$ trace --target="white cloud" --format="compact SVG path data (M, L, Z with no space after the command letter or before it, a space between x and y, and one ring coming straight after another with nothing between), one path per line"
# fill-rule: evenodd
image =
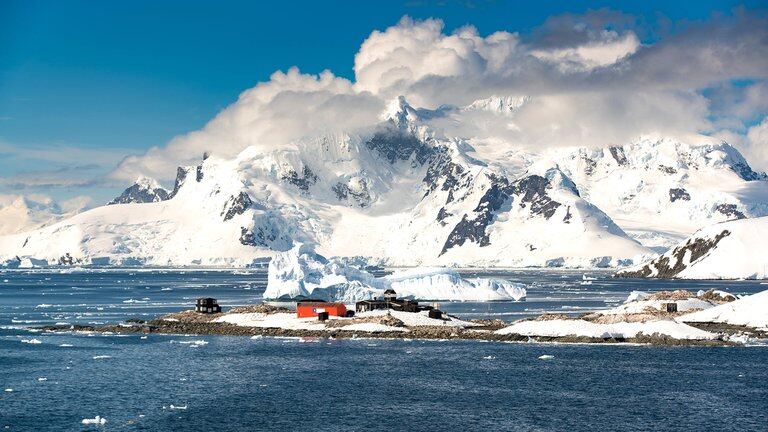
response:
M623 36L614 31L602 31L598 39L579 46L546 50L534 50L530 53L539 59L554 63L563 73L585 71L614 64L632 54L640 47L640 41L634 32L628 32Z
M146 154L124 158L112 177L130 181L141 175L169 180L174 174L176 165L197 162L204 151L228 158L250 145L264 151L282 148L292 141L307 135L343 130L352 131L373 125L388 100L403 94L413 105L432 108L442 104L462 105L493 95L532 96L511 121L477 113L467 114L459 124L435 123L455 135L493 138L494 145L540 147L564 145L597 145L619 144L641 135L663 135L685 139L714 131L722 137L722 122L712 122L712 105L701 89L745 76L760 82L768 77L768 26L764 17L741 15L700 22L654 44L641 45L628 17L608 11L549 20L531 40L505 30L482 37L474 27L466 26L446 35L441 20L414 21L406 17L388 29L371 32L354 58L355 81L339 78L328 70L318 75L301 74L296 68L273 74L269 80L243 92L238 100L211 120L203 129L175 138L165 146L152 148ZM759 85L744 98L751 111L764 110ZM620 28L608 26L610 19L622 22Z
M350 81L326 71L317 76L300 73L297 68L292 68L287 73L277 72L272 75L270 80L242 93L237 101L221 112L202 129L173 139L167 146L151 148L145 155L127 157L120 164L113 177L131 181L141 175L159 178L167 178L175 173L175 165L197 162L205 151L221 157L233 156L248 146L255 146L264 151L274 150L308 134L355 129L373 124L383 107L383 101L367 92L355 91Z
M752 161L757 169L765 171L768 170L768 116L762 122L750 128L747 134L747 149L746 151L750 161Z

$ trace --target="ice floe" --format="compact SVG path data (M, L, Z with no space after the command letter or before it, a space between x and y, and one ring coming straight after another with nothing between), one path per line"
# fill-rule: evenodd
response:
M89 418L83 419L82 418L81 423L85 425L104 425L107 421L106 419L98 415L93 418L87 419Z

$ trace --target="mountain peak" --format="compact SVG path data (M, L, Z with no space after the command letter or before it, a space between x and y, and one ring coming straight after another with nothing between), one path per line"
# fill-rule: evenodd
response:
M402 128L405 127L419 119L417 112L406 100L405 96L401 95L387 103L387 107L381 117L383 121L391 121L397 126Z
M146 203L163 201L169 199L169 193L154 179L146 177L139 177L134 184L124 190L122 194L107 204L107 205L134 203Z

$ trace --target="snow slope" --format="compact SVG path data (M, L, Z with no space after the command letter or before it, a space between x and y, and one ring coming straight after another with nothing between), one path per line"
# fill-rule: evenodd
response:
M723 323L735 325L741 325L755 328L768 330L768 290L759 293L741 298L732 302L723 304L712 308L685 315L676 319L680 322L702 322Z
M520 321L497 331L496 334L518 334L526 336L561 337L569 336L599 338L634 338L641 334L649 336L656 334L667 336L677 339L700 340L709 340L716 339L719 335L694 328L686 324L668 320L641 322L621 322L610 324L595 323L582 320L547 320L545 321Z
M329 260L313 251L307 245L299 244L289 251L276 254L270 262L268 270L268 284L263 298L276 299L312 298L337 301L350 302L381 297L386 289L395 289L399 298L427 300L487 301L500 300L520 300L526 296L525 288L521 285L502 280L478 278L474 279L463 279L456 271L449 269L413 269L378 278L365 271L346 265L338 260Z
M41 227L72 216L83 210L87 206L88 200L76 198L68 200L60 205L54 202L50 198L43 196L0 195L0 235L7 235L30 230Z
M546 156L556 161L561 169L578 185L583 197L599 207L635 238L648 246L670 247L702 227L727 220L768 215L768 184L764 173L754 172L737 150L724 142L712 143L704 142L692 145L669 139L644 137L626 145L594 149L583 148L551 150Z
M702 229L661 256L643 265L618 272L616 276L625 277L673 278L696 279L768 279L768 250L765 246L768 239L768 217L758 217L715 224Z

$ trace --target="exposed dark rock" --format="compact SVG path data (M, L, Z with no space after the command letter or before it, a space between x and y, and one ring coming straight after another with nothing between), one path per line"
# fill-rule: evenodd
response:
M637 270L627 270L618 272L615 276L625 278L657 278L664 279L676 277L679 273L687 268L683 260L686 254L690 252L690 261L691 265L704 256L710 251L715 248L720 241L732 233L728 230L724 230L712 239L697 238L688 240L685 244L674 248L670 254L665 254L646 264ZM657 270L655 275L653 269ZM674 265L672 262L674 258Z
M622 147L610 146L609 150L612 156L620 166L624 166L628 165L628 161Z
M669 174L673 174L677 173L677 170L675 168L663 165L659 165L658 167L661 171L666 173Z
M225 222L233 218L234 216L242 214L249 208L250 208L253 202L247 193L241 191L237 196L230 197L225 204L222 214Z
M430 162L425 176L422 181L426 186L425 197L438 189L448 191L447 204L453 201L455 192L462 188L468 187L471 182L472 178L466 171L464 167L453 162L446 148L442 147L434 148L433 156Z
M188 175L190 168L188 167L177 167L177 174L173 190L169 195L168 198L169 199L173 198L178 192L183 185Z
M452 214L446 211L444 207L442 207L438 212L438 214L436 220L439 222L443 223L444 219L452 215Z
M108 203L108 205L132 203L147 203L163 201L169 199L169 192L162 188L152 188L136 183L128 188L119 196Z
M746 218L745 214L739 211L736 204L718 204L715 209L718 212L730 218L729 220L743 219Z
M413 158L413 166L424 165L429 160L433 153L433 149L421 141L414 135L406 131L392 127L379 130L366 144L369 149L374 150L391 163L398 161L405 161Z
M587 175L592 175L597 165L596 161L590 158L585 154L581 154L581 159L585 162L585 166L584 170Z
M551 185L546 178L536 175L531 175L515 182L511 186L511 194L518 196L522 195L519 201L519 205L524 208L529 205L531 213L535 215L542 215L547 219L551 218L557 209L561 204L551 199L545 190Z
M351 197L357 204L359 207L364 208L370 205L372 199L366 183L361 181L362 190L356 191L350 188L347 184L339 182L332 186L332 189L340 201L346 201Z
M240 243L247 246L265 247L269 247L273 249L278 249L274 247L276 243L282 243L286 245L290 245L292 244L291 240L280 233L276 227L272 226L258 226L254 228L241 227L241 235L239 239Z
M691 198L689 193L683 188L673 188L669 190L669 194L670 202L674 202L678 200L690 201Z
M303 191L308 191L311 186L317 183L318 179L317 175L306 165L304 165L301 176L295 170L291 170L286 173L282 176L282 180L289 182Z
M570 221L572 218L571 210L569 205L566 209L566 214L563 219L563 222L566 223L570 223Z
M203 180L204 176L203 169L202 165L200 165L196 167L196 180L197 182L201 182Z
M732 170L738 174L741 178L747 181L765 180L768 179L768 175L763 172L757 172L752 169L747 163L743 162L739 162L731 165Z
M465 214L449 235L444 245L440 256L454 246L462 246L467 240L476 243L482 247L490 244L489 237L486 231L487 227L495 220L496 214L506 203L516 203L522 208L528 208L531 214L535 216L541 216L547 219L551 218L561 204L551 199L546 192L550 184L548 179L537 175L531 175L510 183L504 178L494 175L488 175L493 182L491 187L487 190L476 207L473 211L474 217Z
M75 258L70 255L70 253L65 253L65 255L61 256L58 260L58 264L61 265L72 265L76 263L77 261Z

